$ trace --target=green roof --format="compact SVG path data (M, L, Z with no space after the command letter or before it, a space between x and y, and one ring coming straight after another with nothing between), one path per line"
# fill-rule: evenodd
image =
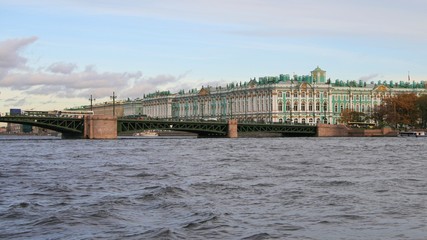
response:
M318 71L322 72L326 72L323 70L318 66L316 66L318 67L311 72L320 72Z

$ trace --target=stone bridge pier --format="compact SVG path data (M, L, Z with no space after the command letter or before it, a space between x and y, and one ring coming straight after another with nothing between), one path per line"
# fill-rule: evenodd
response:
M84 129L83 138L88 139L117 139L117 117L113 116L101 115L88 115L84 117Z
M238 138L238 121L236 119L232 119L228 121L228 128L227 137L230 138Z

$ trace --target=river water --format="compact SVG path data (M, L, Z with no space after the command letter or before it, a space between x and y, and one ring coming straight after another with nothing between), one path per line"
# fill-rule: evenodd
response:
M252 138L230 139L173 139L167 138L100 140L69 140L16 137L3 137L0 141L0 239L329 239L427 239L427 138Z

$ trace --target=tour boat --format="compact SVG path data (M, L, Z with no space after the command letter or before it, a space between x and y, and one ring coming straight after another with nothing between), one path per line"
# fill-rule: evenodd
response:
M401 132L400 131L399 136L406 137L427 137L427 136L426 132L422 131L409 131L407 132Z
M158 132L154 131L143 131L145 132L136 133L132 135L134 136L149 137L154 137L159 136Z

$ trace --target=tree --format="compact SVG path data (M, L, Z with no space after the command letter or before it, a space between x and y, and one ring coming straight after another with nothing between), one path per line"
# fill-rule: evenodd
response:
M382 103L378 108L374 110L376 112L373 114L376 118L376 122L377 121L381 122L382 119L386 124L393 126L398 127L398 125L403 125L414 126L417 124L420 114L417 103L418 97L413 93L408 94L401 94L384 99Z
M380 126L384 126L386 124L385 122L385 118L387 111L387 110L384 104L382 104L378 106L373 107L373 113L372 111L370 118L375 121L376 124Z
M421 95L417 100L417 107L418 107L421 120L421 127L423 128L427 128L427 95Z
M418 97L413 93L409 93L411 94L402 94L395 96L395 105L398 123L406 125L414 126L417 124L420 114L419 115L419 110L417 107L417 101Z
M348 109L345 109L341 112L340 117L340 122L344 123L353 122L364 122L365 120L365 115L363 112L359 112Z

